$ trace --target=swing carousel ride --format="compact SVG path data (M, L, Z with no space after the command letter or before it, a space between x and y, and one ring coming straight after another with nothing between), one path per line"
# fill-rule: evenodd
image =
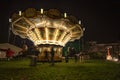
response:
M54 46L54 50L55 54L54 57L55 61L61 61L62 59L62 49L65 45L67 42L77 40L75 39L80 39L83 35L83 30L79 21L73 16L67 16L67 13L62 14L61 12L56 9L51 9L44 11L43 9L37 10L33 8L29 8L23 11L20 11L12 14L11 19L11 29L14 34L20 36L22 38L26 38L30 40L34 43L35 46L38 46L40 53L38 56L38 61L47 61L47 59L45 59L45 52L49 53L48 54L48 58L50 58L51 46Z

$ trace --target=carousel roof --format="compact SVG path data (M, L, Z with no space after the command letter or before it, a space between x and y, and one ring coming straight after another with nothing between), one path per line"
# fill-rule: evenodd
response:
M33 8L29 8L27 9L26 10L22 12L20 10L19 14L15 13L12 16L12 20L11 24L12 30L15 35L18 35L23 38L27 38L34 42L35 45L46 44L51 44L63 46L69 41L73 41L77 39L81 39L79 38L83 35L83 31L80 24L79 25L77 19L73 16L62 15L57 9L51 9L47 11L44 11L43 13L43 8L41 11L37 11L37 10Z

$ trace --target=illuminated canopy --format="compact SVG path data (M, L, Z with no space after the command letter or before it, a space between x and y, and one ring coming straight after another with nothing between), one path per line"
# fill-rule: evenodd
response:
M41 11L37 11L37 10L33 8L30 8L26 9L26 10L22 12L20 10L19 14L15 13L12 16L12 30L15 35L18 35L23 38L27 38L34 42L35 45L48 44L52 44L56 45L65 46L65 44L69 41L74 41L76 39L81 39L79 38L83 35L83 31L80 25L79 23L78 25L78 22L75 17L71 16L64 15L66 16L64 17L58 10L54 9L51 9L47 11L44 11L44 13L42 8Z

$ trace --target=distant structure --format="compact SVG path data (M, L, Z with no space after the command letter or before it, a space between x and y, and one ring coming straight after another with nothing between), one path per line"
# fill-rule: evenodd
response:
M20 11L16 13L13 13L10 20L11 24L11 28L12 32L16 35L18 35L22 38L26 38L30 40L34 43L34 45L39 47L40 54L38 56L38 60L41 61L46 61L44 57L45 57L45 53L47 52L50 59L51 46L54 46L55 56L56 57L54 57L56 61L61 61L62 57L62 49L65 45L67 42L77 40L75 39L80 39L83 34L83 29L81 27L81 23L80 25L78 20L73 16L68 16L67 13L62 14L61 12L56 9L50 9L46 11L42 10L44 9L37 10L33 8L29 8L23 11Z
M110 53L110 48L112 47L108 47L107 50L106 60L112 60L112 57Z
M118 55L120 52L120 42L112 43L103 43L99 44L101 43L98 44L96 41L93 41L89 42L89 44L90 46L88 51L89 53L94 52L100 52L104 54L107 53L106 55L117 56L118 56Z

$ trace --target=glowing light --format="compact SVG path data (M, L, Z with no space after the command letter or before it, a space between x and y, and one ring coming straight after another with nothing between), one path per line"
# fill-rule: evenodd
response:
M81 24L81 20L80 19L78 23Z
M113 61L117 62L118 60L118 58L114 57L113 56Z
M30 36L33 41L37 41L37 38L35 34L31 31L29 31L28 35Z
M12 20L13 19L9 18L9 22L12 22Z
M106 57L107 60L112 60L112 59L111 55L107 55L107 59Z
M70 40L71 36L70 38L70 34L66 34L68 35L61 41L65 44L66 44L66 42Z
M108 60L112 60L112 56L110 54L110 48L107 48L107 54L106 59Z
M75 26L72 27L68 30L71 30L77 27Z
M21 30L27 31L27 28L24 27L18 24L13 24L16 26L18 26L18 28L23 29ZM14 28L15 28L15 27L14 26Z
M48 30L46 26L45 29L46 40L48 43Z
M85 31L85 28L83 28L83 31Z
M44 11L41 7L41 13L42 15Z
M54 35L55 33L54 40L56 40L58 33L58 29L56 29Z
M63 41L62 40L66 34L66 32L64 32L60 38L59 41Z
M22 14L21 10L20 12L19 10L19 16L23 15Z
M23 18L27 23L31 25L30 27L33 28L35 28L35 26L32 22L31 24L31 21L24 17Z
M68 17L67 16L67 13L64 13L64 18Z
M16 30L16 32L23 33L25 34L26 32L18 30Z
M68 37L62 42L65 44L72 38Z
M42 40L42 38L41 38L39 30L36 28L35 29L36 35L38 36L39 40Z

